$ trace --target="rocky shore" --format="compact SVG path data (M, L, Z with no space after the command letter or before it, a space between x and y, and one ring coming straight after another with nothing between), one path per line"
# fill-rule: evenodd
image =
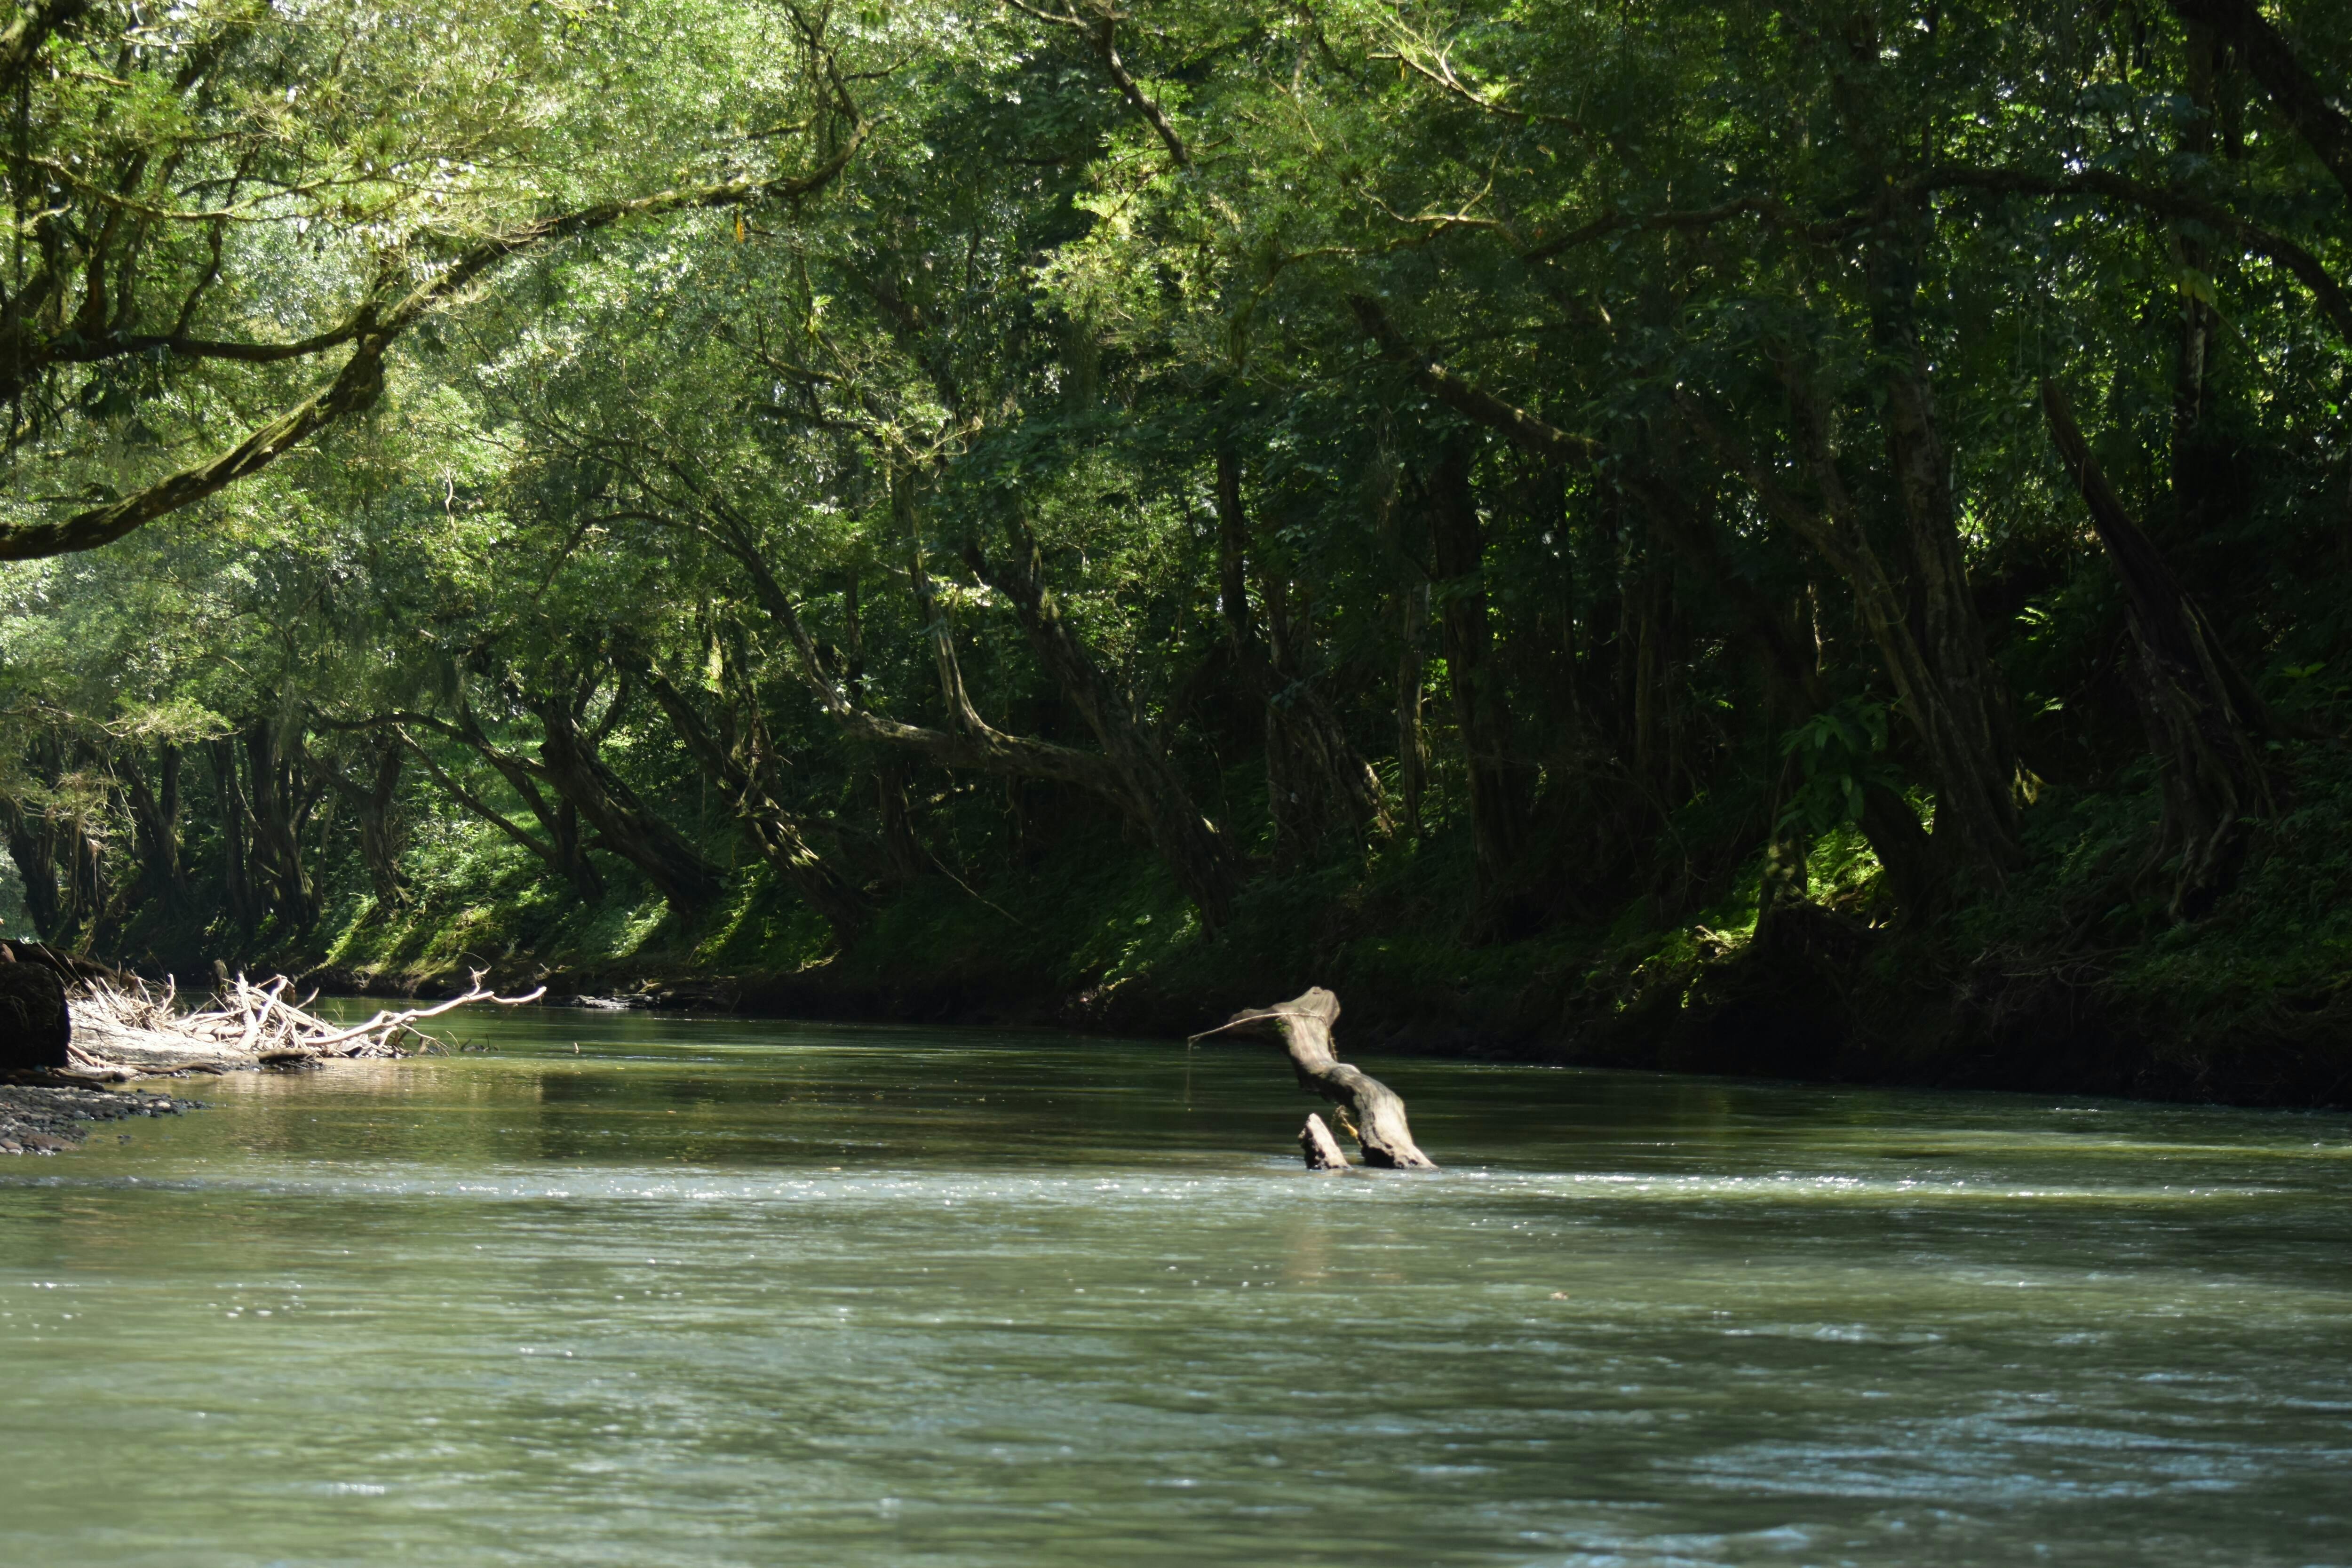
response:
M97 1124L136 1118L172 1115L200 1108L202 1102L160 1094L68 1086L0 1084L0 1154L45 1154L58 1152L79 1144Z

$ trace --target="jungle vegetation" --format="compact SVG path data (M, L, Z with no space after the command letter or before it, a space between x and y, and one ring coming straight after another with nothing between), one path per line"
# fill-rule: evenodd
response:
M2002 1039L2090 1038L2134 1064L2116 1079L2315 1095L2343 1082L2352 780L2341 742L2352 685L2352 9L2311 0L1977 5L1926 0L1297 0L1280 5L1171 0L425 0L20 4L0 36L11 250L0 259L0 802L26 921L48 941L161 970L278 953L387 981L472 963L653 963L862 984L942 965L1016 989L1215 1001L1322 979L1405 1014L1625 1053L1704 1039L1710 1063L1952 1061Z

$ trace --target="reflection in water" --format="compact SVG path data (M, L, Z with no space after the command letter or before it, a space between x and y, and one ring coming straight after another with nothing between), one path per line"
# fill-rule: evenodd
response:
M2344 1118L1759 1086L1399 1059L1373 1068L1404 1092L1442 1175L1309 1177L1288 1152L1305 1109L1271 1049L545 1013L482 1021L499 1054L206 1083L217 1108L64 1158L0 1166L0 1420L16 1437L0 1483L6 1557L36 1563L807 1564L2003 1563L2033 1560L2225 1564L2343 1563L2352 1532L2352 1124Z

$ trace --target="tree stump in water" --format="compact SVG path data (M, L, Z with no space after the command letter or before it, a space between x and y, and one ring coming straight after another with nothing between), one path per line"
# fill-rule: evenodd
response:
M0 963L0 1070L61 1068L67 1065L70 1019L62 982L53 970L39 964L16 961Z
M1215 1029L1191 1037L1195 1040L1231 1031L1278 1037L1286 1047L1301 1087L1354 1115L1355 1131L1367 1164L1396 1169L1436 1169L1435 1164L1412 1142L1402 1099L1378 1080L1338 1059L1331 1031L1341 1008L1335 994L1315 986L1292 1000L1265 1008L1244 1010ZM1346 1159L1319 1116L1310 1115L1299 1140L1310 1170L1343 1166Z

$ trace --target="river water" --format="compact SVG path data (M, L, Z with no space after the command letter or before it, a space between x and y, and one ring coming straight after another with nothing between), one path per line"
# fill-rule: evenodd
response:
M100 1131L81 1153L0 1163L0 1561L47 1565L774 1565L2073 1563L2291 1565L2352 1563L2352 1119L2030 1098L1826 1089L1398 1058L1364 1063L1404 1094L1439 1175L1308 1175L1291 1149L1307 1101L1272 1047L544 1012L467 1022L489 1053L200 1082L212 1110Z

